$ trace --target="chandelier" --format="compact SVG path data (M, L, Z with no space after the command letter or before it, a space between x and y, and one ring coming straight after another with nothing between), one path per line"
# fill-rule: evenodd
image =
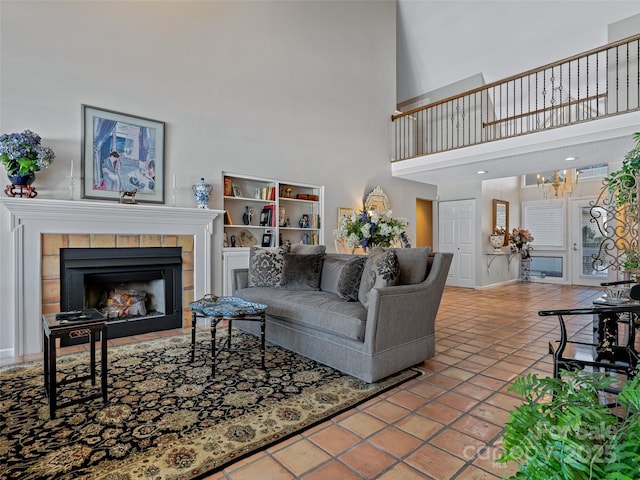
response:
M537 175L537 183L538 189L543 193L545 200L552 191L555 197L564 196L571 196L575 186L578 182L578 172L575 173L575 178L572 180L568 178L566 169L563 172L563 178L560 180L559 170L555 170L551 181L546 181L544 176Z

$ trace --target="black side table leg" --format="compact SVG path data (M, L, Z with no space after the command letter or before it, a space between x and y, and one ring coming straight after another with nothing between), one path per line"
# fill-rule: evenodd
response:
M108 403L107 380L107 372L108 368L107 361L107 328L106 323L101 330L100 334L101 336L101 381L103 402L104 404Z
M195 357L195 352L196 332L197 316L195 311L192 311L192 316L191 337L191 361L193 364Z
M50 418L54 419L57 406L57 401L56 356L55 339L53 335L50 335L48 339L49 345L48 351L49 365L49 396Z
M96 381L96 339L97 341L96 335L96 331L91 329L90 338L90 367L91 385L95 387Z
M265 333L266 327L265 314L262 314L260 318L261 330L261 345L262 365L262 369L265 369Z
M211 323L210 327L211 329L211 340L212 362L212 378L215 378L216 368L217 355L216 348L216 337L217 321L212 318L210 319Z

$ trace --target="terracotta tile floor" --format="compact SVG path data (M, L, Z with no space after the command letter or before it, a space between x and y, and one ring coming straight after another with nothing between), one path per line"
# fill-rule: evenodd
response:
M492 480L515 474L514 466L494 462L500 455L500 436L510 410L519 400L506 390L513 379L526 373L552 374L552 360L548 352L548 341L558 337L557 318L539 317L536 312L543 309L587 306L603 292L600 288L577 287L530 283L516 283L500 287L478 290L446 287L436 324L436 356L420 365L423 375L311 429L241 461L207 478L216 480L357 479L405 480L420 479ZM140 339L134 338L110 340L112 345ZM159 335L174 335L177 331L168 331Z

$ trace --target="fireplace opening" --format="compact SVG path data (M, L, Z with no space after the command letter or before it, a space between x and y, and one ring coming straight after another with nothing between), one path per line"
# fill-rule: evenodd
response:
M148 248L77 248L61 249L61 310L66 311L95 308L108 318L108 337L113 338L182 327L182 249L175 247L150 247Z

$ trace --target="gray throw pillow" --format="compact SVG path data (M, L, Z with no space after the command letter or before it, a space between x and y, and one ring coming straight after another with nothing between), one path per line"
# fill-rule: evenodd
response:
M297 243L291 244L291 249L290 254L325 254L326 250L326 245L312 245Z
M367 258L359 288L358 299L366 309L368 308L369 300L369 294L373 288L377 288L397 285L399 280L400 272L400 268L397 255L393 250L386 251L379 247L374 247Z
M345 301L357 301L360 283L367 256L355 256L352 258L345 259L328 256L324 260L320 286L321 290L336 294Z
M324 254L289 254L284 256L284 263L280 287L284 289L295 290L320 290L320 282L323 265Z
M392 250L396 253L400 267L400 276L398 285L407 285L421 283L426 277L427 268L429 256L431 252L431 247L417 247L415 248L397 248L385 249L385 251Z
M357 301L359 286L362 273L366 259L363 255L351 258L339 258L327 256L324 260L321 278L320 290L336 294L341 298L348 301Z
M284 257L288 252L290 248L284 247L271 248L251 247L250 251L248 284L249 287L276 287L280 286L284 262Z

